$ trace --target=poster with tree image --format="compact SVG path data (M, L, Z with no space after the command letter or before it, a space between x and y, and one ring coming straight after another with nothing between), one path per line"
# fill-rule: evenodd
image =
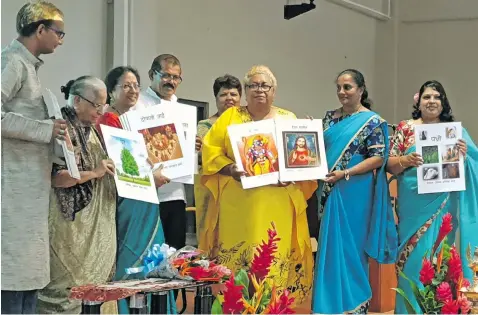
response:
M100 124L109 158L113 159L116 169L115 176L115 180L119 196L121 197L149 202L159 204L153 177L150 164L148 162L148 156L143 136L139 133L111 127Z
M456 145L457 141L462 135L462 127L460 122L454 122L452 123L424 124L415 126L415 134L416 152L422 156L424 163L417 168L418 192L420 194L456 191L461 191L466 189L464 173L464 158L459 152Z

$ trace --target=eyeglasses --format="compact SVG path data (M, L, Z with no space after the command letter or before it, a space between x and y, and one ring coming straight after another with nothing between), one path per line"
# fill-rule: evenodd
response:
M59 39L63 39L66 33L55 28L48 26L46 27L56 33L59 38Z
M77 96L79 97L90 104L91 105L96 109L99 111L103 111L104 108L106 104L99 104L95 103L80 95Z
M260 89L262 91L267 92L271 90L272 86L267 84L260 84L254 83L252 84L248 84L245 86L254 91L258 91Z
M158 73L160 75L161 79L165 80L169 80L174 81L179 83L182 82L182 77L178 75L172 75L168 73L165 73L160 71L154 70L154 72Z
M140 89L140 85L138 83L134 83L132 84L125 84L122 85L120 84L116 86L123 88L121 89L125 90L130 90L139 91Z

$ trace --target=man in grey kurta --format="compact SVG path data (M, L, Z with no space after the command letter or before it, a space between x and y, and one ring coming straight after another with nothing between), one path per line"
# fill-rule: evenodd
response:
M48 119L48 112L42 97L42 92L37 72L43 62L37 57L41 54L52 53L57 46L61 45L64 34L63 13L49 2L28 3L18 12L17 23L18 39L13 40L1 53L1 178L1 193L2 197L1 210L1 303L1 313L35 313L37 290L46 286L50 282L49 259L49 239L48 226L49 196L51 184L52 152L52 139L61 138L66 127L65 121Z

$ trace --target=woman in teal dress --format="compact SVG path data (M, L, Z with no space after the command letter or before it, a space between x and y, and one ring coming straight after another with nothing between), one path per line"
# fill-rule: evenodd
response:
M319 201L319 215L321 219L316 265L312 308L314 313L366 313L372 294L368 274L368 262L369 256L381 263L395 263L397 244L397 234L389 194L385 168L388 155L388 137L387 122L377 114L370 110L371 105L363 76L358 70L349 69L340 73L336 80L337 95L343 107L327 112L323 121L324 137L329 173L326 180L321 182L317 194Z
M151 203L118 197L116 218L117 230L117 255L115 281L144 278L145 273L129 273L126 269L141 267L148 250L155 244L161 245L165 242L163 230L159 214L159 205ZM104 114L97 120L97 129L101 132L101 124L118 128L122 128L118 117L135 105L138 98L140 86L140 78L138 73L134 68L122 66L115 68L109 72L105 80L108 94L107 101L110 105ZM153 173L156 186L158 187L170 181L161 175L160 170ZM171 291L168 301L168 314L176 314L175 299ZM129 308L126 300L120 300L118 304L119 314L129 314Z
M390 157L387 167L388 171L398 176L398 208L397 213L399 220L398 230L400 244L397 265L397 271L403 271L407 277L420 285L419 275L425 253L431 249L437 237L443 216L448 213L452 213L454 230L448 235L448 243L453 245L458 228L460 252L463 262L465 277L472 281L472 272L467 266L465 251L469 244L472 250L478 245L478 199L476 195L478 191L478 148L463 127L463 139L459 140L457 145L459 150L465 157L465 169L466 191L453 192L418 194L417 189L417 166L423 164L423 158L415 151L415 125L448 122L454 121L451 108L443 86L438 81L428 81L421 86L418 98L414 106L413 119L400 122L391 140L390 149ZM398 287L404 291L417 311L420 310L408 282L399 276ZM407 312L403 298L397 293L395 313L402 314Z

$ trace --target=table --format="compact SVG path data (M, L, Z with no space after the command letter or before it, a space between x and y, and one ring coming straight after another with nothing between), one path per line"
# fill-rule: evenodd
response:
M214 297L210 286L216 282L203 282L179 280L157 279L145 279L143 280L132 280L120 281L99 285L88 285L71 288L70 299L82 300L82 314L101 314L100 309L102 304L109 301L117 301L123 299L129 299L130 314L142 314L148 303L148 297L151 301L150 314L167 314L168 293L172 290L181 290L183 303L183 307L179 314L182 314L187 308L186 289L191 288L196 288L196 296L194 300L194 314L210 314Z

